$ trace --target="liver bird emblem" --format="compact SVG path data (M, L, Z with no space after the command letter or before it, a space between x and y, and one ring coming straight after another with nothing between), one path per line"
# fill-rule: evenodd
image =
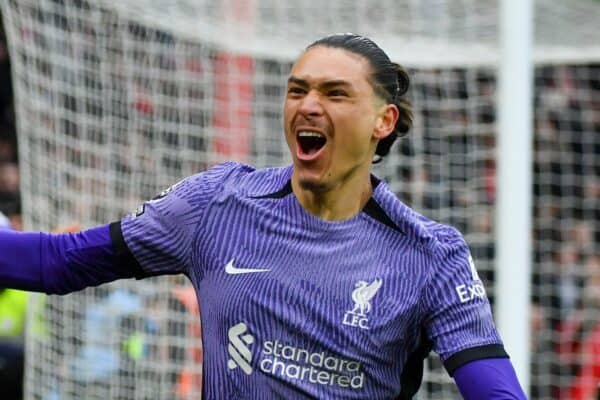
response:
M371 310L371 305L370 301L376 293L382 284L382 279L375 279L370 285L367 281L359 280L355 285L356 289L352 293L352 299L355 303L355 305L351 312L356 314L365 315Z

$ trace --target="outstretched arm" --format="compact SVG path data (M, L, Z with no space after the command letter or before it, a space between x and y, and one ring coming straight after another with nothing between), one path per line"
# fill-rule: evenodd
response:
M527 398L519 383L516 374L512 365L508 358L489 358L487 359L480 359L469 362L459 367L454 371L453 376L458 387L462 395L465 400L522 400Z
M197 227L202 223L203 211L228 181L230 186L232 181L252 170L243 164L223 163L205 172L186 178L162 193L154 199L145 203L137 213L128 215L121 221L76 233L53 234L43 233L19 233L8 231L0 231L0 286L56 294L63 294L122 278L142 278L159 275L187 273L192 263L192 245Z
M118 244L113 243L110 224L77 233L52 234L39 232L19 232L0 230L0 286L52 294L64 294L118 279L135 277L137 273L135 260L131 260L128 252L120 251Z

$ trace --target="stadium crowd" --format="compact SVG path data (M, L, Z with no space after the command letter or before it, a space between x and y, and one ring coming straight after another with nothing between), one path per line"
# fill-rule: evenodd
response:
M535 98L535 117L533 226L534 264L532 314L532 398L590 400L599 397L600 366L600 230L600 65L536 67ZM419 153L434 160L445 150L453 154L468 154L473 151L484 153L475 169L482 179L477 191L461 190L461 182L454 182L449 196L440 194L448 176L473 176L472 171L464 174L438 170L434 162L418 167L409 162L398 168L398 173L407 183L399 191L400 196L426 214L439 219L440 208L454 210L447 221L465 233L486 285L493 289L493 218L495 195L494 130L495 116L493 105L495 88L494 76L488 71L478 71L476 102L469 103L472 92L463 87L464 76L473 71L443 71L413 72L430 75L413 88L413 97L424 100L422 148L410 140L402 141L395 150L405 159ZM4 36L0 29L0 211L6 215L15 229L21 229L20 213L18 155L8 53ZM441 110L438 106L445 96L441 82L448 82L449 75L456 84L455 91L465 104L477 104L476 109ZM468 168L463 160L457 160L450 168ZM135 105L142 112L153 106L149 103ZM443 130L446 142L440 146L439 135ZM490 290L490 297L500 295ZM178 141L174 134L169 140ZM463 212L470 209L478 212Z
M12 89L8 51L2 28L0 27L0 209L11 221L14 227L20 228L19 174L17 160L17 146L14 113L12 94Z
M555 399L596 400L600 394L600 260L598 246L600 235L600 64L589 65L537 67L535 71L533 197L532 353L532 398ZM495 82L492 74L482 70L477 71L476 88L467 88L469 70L414 72L428 75L425 79L420 79L413 89L413 98L422 104L423 137L420 141L402 141L398 150L407 158L420 153L432 161L422 165L410 161L402 164L398 172L407 183L400 191L400 196L425 214L447 221L464 232L492 301L495 294L493 270L494 253L495 149L494 127L495 121L494 100ZM439 106L443 101L458 97L464 102L454 110ZM447 170L439 167L438 162L448 158ZM473 163L467 159L472 155L479 161ZM473 189L474 176L480 178Z
M0 230L9 227L16 229L22 229L19 188L19 175L17 155L17 146L9 59L4 33L0 22ZM22 384L24 361L24 324L27 302L27 293L15 290L0 288L0 385L3 389L3 397L9 400L19 400L22 396Z

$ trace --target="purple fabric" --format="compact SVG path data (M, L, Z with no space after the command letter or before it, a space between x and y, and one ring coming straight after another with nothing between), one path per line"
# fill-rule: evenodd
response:
M418 385L416 379L423 367L419 357L430 342L445 362L464 358L459 354L479 348L490 349L465 362L503 354L501 340L495 328L488 300L463 238L455 229L434 222L417 214L402 203L384 181L375 186L370 201L381 211L365 211L343 221L325 221L306 211L290 189L291 167L255 170L241 164L227 163L187 178L121 221L122 238L144 272L150 274L186 273L197 292L200 305L205 352L203 360L203 398L270 398L331 398L359 399L410 398ZM231 350L233 341L245 354L244 358ZM319 358L331 363L329 367L317 362ZM359 300L361 290L369 300Z
M109 225L105 225L77 233L56 234L40 233L25 233L10 231L0 231L0 287L8 287L51 294L64 294L118 279L132 277L132 273L125 266L121 266L115 252L109 231Z
M465 400L500 400L527 399L520 385L512 364L508 358L490 358L477 360L467 363L457 369L454 374L455 381L462 395Z
M25 233L6 230L0 230L0 287L39 291L43 290L40 262L40 233Z

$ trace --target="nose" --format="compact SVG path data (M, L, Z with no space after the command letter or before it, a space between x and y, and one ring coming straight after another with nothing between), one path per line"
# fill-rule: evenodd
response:
M311 89L301 100L298 111L303 115L307 117L312 117L321 115L323 112L323 108L320 97L317 91Z

